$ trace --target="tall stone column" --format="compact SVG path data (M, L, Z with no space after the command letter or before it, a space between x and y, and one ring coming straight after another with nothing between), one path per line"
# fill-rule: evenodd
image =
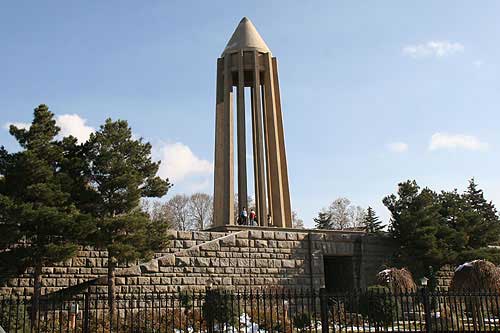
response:
M283 117L281 107L281 103L279 83L278 74L277 62L276 58L272 58L272 64L274 81L275 97L275 104L277 121L278 135L278 142L281 165L282 189L283 196L284 212L284 221L285 227L292 228L292 215L291 208L289 184L287 162L285 144L284 134Z
M248 208L247 201L248 196L247 191L247 178L246 155L246 142L245 119L245 107L244 84L244 57L243 51L240 51L238 55L238 75L237 98L237 125L238 173L238 207L239 209L238 214L242 211L244 207Z

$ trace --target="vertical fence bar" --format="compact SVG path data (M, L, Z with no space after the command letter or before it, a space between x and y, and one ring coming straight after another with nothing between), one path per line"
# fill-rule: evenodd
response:
M83 321L84 321L83 328L83 332L85 333L89 333L90 331L89 325L90 307L90 296L88 290L85 294L84 292L84 302Z
M329 332L328 315L328 306L327 302L328 302L326 293L325 289L320 289L320 301L321 321L321 325L322 327L321 332L323 333L327 333ZM335 323L334 326L335 328Z
M284 289L280 289L279 293L280 301L282 309L282 322L283 332L287 332L287 324L289 313L288 315L289 304L289 300Z

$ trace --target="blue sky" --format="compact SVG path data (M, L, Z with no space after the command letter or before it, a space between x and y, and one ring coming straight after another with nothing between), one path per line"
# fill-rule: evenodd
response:
M20 1L2 2L0 11L0 143L13 150L17 147L5 128L6 123L30 123L33 108L40 103L48 104L65 132L85 137L108 117L127 119L135 133L154 144L155 157L163 160L162 174L174 179L175 187L166 197L181 192L212 191L215 106L215 61L241 18L248 15L278 60L293 207L309 226L319 210L341 195L364 207L371 205L385 221L389 216L381 202L382 197L394 192L398 182L411 178L434 189L465 188L468 178L475 177L490 199L500 206L499 148L500 144L500 23L500 1L395 1L217 1Z

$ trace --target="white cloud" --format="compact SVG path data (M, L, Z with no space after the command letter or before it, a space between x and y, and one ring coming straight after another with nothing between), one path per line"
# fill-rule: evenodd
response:
M3 128L7 130L11 129L10 128L10 125L13 125L17 127L18 128L23 129L27 129L32 125L28 123L18 122L8 122L4 124Z
M438 133L433 134L431 138L429 146L429 150L448 149L455 149L478 150L484 150L488 149L488 143L480 141L477 137L469 135L459 134Z
M436 57L440 58L458 53L464 52L464 46L460 43L456 42L442 41L428 41L430 42L420 44L410 45L405 46L402 51L404 54L413 58Z
M64 114L62 115L56 116L56 124L61 128L59 135L61 137L63 137L71 135L77 138L80 143L87 141L91 133L95 131L95 129L91 127L86 125L86 119L81 118L78 114ZM29 129L31 125L30 123L16 122L6 122L3 127L8 130L11 124L19 128Z
M473 65L477 68L481 68L483 64L483 61L481 60L477 60L473 62Z
M206 184L207 177L213 173L213 164L206 160L201 159L195 155L187 145L179 142L173 143L161 144L159 148L154 148L154 157L161 160L160 168L158 173L161 178L169 178L170 181L175 184L186 180L187 178L195 176L197 179L201 176L205 176L205 179L203 179L200 186Z
M60 135L63 137L71 135L77 138L80 143L87 141L91 133L95 131L92 127L86 125L86 119L81 118L78 114L64 114L56 117L56 121L57 125L61 128Z
M387 146L388 150L395 153L403 153L407 151L408 151L409 145L403 142L394 142L387 144Z

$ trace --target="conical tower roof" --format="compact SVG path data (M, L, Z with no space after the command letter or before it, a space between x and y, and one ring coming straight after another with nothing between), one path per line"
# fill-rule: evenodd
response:
M223 51L222 56L224 55L242 50L256 50L260 52L266 53L271 52L266 44L251 21L245 16L240 22Z

